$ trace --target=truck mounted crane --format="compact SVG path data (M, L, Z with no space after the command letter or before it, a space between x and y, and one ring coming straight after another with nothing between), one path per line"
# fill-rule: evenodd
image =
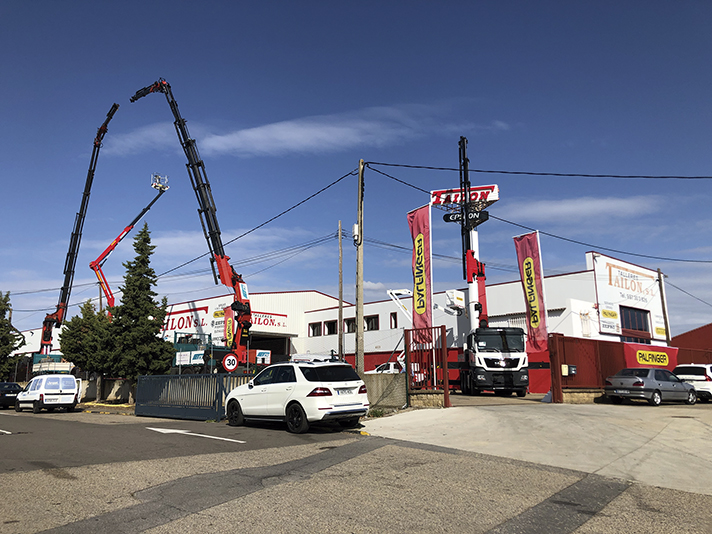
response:
M109 111L105 120L98 130L95 138L89 167L79 211L76 215L73 229L70 239L69 247L65 262L64 273L64 279L56 311L46 316L43 322L42 332L40 342L40 354L49 355L52 349L52 339L53 329L61 327L67 312L75 271L77 257L82 235L83 227L96 168L99 153L103 139L108 129L108 125L120 105L115 102Z
M215 272L216 263L220 282L232 290L235 299L230 307L226 307L224 328L226 344L236 356L238 365L247 365L248 359L249 331L252 325L251 311L248 288L241 275L237 274L229 262L230 257L226 256L216 213L216 208L204 164L199 155L195 140L190 137L185 121L180 114L177 103L172 93L170 85L165 79L161 78L154 83L137 91L130 101L134 102L152 93L164 93L175 119L174 124L179 139L188 161L186 166L199 206L198 213L211 257L211 266L215 283L218 284L218 277Z
M155 173L151 177L151 186L159 192L153 199L111 243L89 266L93 270L106 297L107 301L107 307L110 308L115 305L115 299L113 293L103 272L102 267L110 255L118 245L132 230L135 226L150 209L155 203L169 188L167 184L167 178ZM111 318L111 312L107 311L108 318Z
M461 194L460 213L463 259L463 274L468 283L470 329L462 355L458 357L460 381L460 388L463 394L472 395L479 395L482 391L491 390L500 395L510 395L514 392L520 397L525 397L529 383L528 368L528 359L525 349L524 329L512 327L490 327L487 306L485 264L478 260L478 238L476 226L488 217L474 217L475 212L481 211L483 207L472 202L469 175L469 161L466 154L467 138L461 137L459 145L460 161L460 184Z

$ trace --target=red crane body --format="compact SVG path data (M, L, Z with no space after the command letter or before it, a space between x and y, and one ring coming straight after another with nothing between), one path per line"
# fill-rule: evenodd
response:
M99 128L93 144L91 159L79 212L76 214L74 227L72 232L64 269L64 281L61 290L58 304L55 312L46 316L43 322L40 344L40 354L49 355L52 349L52 337L53 329L61 326L65 318L71 292L78 252L81 240L82 232L98 158L103 139L108 129L108 124L119 107L115 102L107 114L105 121Z
M188 160L187 169L199 206L199 214L203 230L211 255L211 265L216 284L217 280L214 267L216 263L220 282L232 290L234 299L230 307L225 307L225 333L226 345L231 348L241 366L248 363L248 353L249 331L252 325L251 311L248 288L241 275L237 274L225 253L216 213L217 209L212 195L204 164L199 155L195 140L190 137L185 121L180 114L177 103L172 93L170 84L162 78L153 84L139 90L129 101L133 102L152 93L164 93L175 119L174 125L181 144Z

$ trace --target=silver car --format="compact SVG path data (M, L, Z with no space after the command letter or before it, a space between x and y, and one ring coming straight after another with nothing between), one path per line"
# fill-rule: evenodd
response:
M689 405L695 405L697 398L696 392L693 386L685 382L666 369L656 368L627 368L623 369L613 376L608 377L605 382L605 394L613 403L618 404L622 403L624 399L646 399L650 405L657 406L664 402L684 402Z

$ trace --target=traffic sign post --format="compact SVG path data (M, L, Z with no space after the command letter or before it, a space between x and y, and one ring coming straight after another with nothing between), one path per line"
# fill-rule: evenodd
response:
M230 353L224 357L223 362L224 369L228 372L232 372L236 370L238 366L238 362L237 358L234 354Z

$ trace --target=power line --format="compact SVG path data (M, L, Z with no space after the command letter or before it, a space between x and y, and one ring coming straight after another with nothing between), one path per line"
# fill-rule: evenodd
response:
M665 283L680 291L685 294L701 302L702 303L712 307L712 304L711 304L700 298L693 295L685 290L682 289L673 284L668 280Z
M712 260L699 260L676 258L663 257L623 251L621 250L595 245L561 236L544 231L538 230L540 234L553 238L588 247L594 249L603 250L615 253L663 261L691 263L711 264ZM424 189L392 176L380 170L369 167L374 171L382 175L422 192L427 193L429 196L431 192ZM498 220L530 231L537 231L536 229L498 217L491 214L488 216L492 219Z
M540 176L567 177L598 178L627 179L664 179L687 180L711 180L712 176L653 175L629 175L607 174L566 173L522 171L492 170L476 169L469 168L470 172L490 174L517 175ZM459 168L439 167L419 165L396 164L392 163L374 162L365 162L368 167L374 170L370 165L374 165L418 169L448 171L454 171L459 172Z

